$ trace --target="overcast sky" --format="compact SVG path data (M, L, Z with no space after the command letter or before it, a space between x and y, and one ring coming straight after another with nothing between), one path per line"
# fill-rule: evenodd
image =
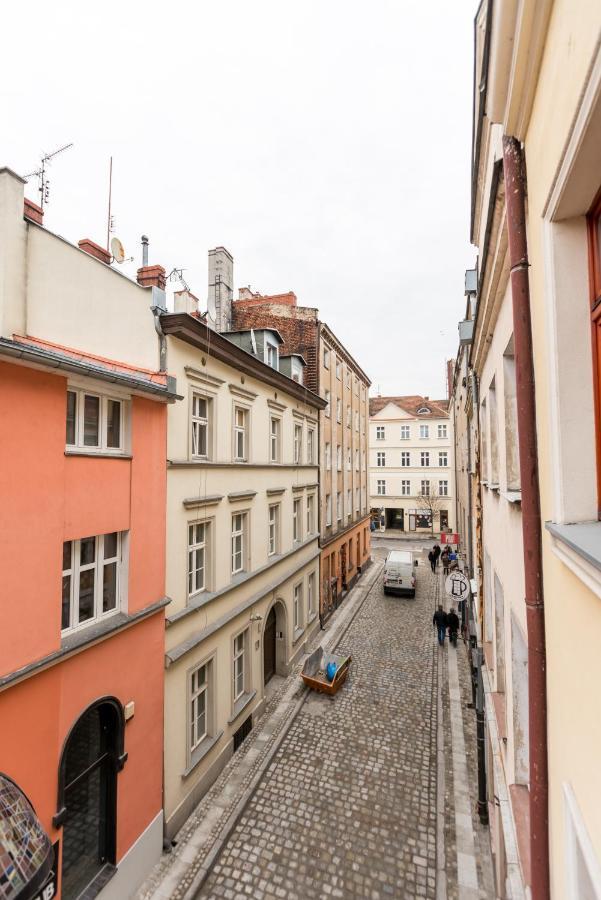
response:
M294 290L301 305L315 306L371 378L373 393L444 395L444 361L457 351L457 322L464 312L463 277L476 258L468 236L473 16L477 5L469 0L419 0L226 0L198 2L84 4L61 1L9 6L3 10L3 153L0 162L23 174L35 169L40 155L72 140L74 147L55 159L49 171L50 197L44 224L74 242L85 236L105 244L109 156L114 156L113 205L117 233L135 262L124 268L133 274L140 263L140 234L150 235L150 262L183 269L192 291L207 301L207 248L223 244L235 260L235 284L270 294ZM37 182L31 179L25 194L37 201Z

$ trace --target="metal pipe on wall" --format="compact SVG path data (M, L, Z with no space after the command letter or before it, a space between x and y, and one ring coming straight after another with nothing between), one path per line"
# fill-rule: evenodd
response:
M513 314L519 454L521 489L522 526L528 647L529 755L530 781L530 839L532 900L548 900L550 892L548 829L548 790L546 660L542 566L542 542L537 447L535 391L525 203L526 195L526 177L522 146L514 137L503 136L503 157Z

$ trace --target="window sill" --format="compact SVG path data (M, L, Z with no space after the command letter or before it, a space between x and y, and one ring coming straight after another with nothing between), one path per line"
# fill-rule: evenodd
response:
M560 525L546 521L545 526L551 537L553 551L560 560L592 591L601 599L601 522L596 521Z
M497 483L489 483L488 486L490 490L496 493L500 493L500 485Z
M75 449L65 449L64 454L67 457L107 458L114 459L119 459L132 460L133 458L132 454L121 452L102 451L91 449L88 450L80 448Z
M515 504L521 504L521 497L522 499L521 491L501 491L501 495L508 503Z
M234 705L232 716L228 719L227 724L229 725L233 724L237 717L245 710L255 697L257 692L254 689L253 691L244 693L236 702Z
M299 639L303 636L304 632L304 628L302 627L298 627L294 630L293 635L293 645L297 643Z
M313 612L309 614L308 618L307 625L311 625L315 620L317 617L317 612Z
M192 752L190 764L188 766L181 774L182 779L186 778L191 773L216 745L224 734L223 730L212 736L207 736L196 749Z

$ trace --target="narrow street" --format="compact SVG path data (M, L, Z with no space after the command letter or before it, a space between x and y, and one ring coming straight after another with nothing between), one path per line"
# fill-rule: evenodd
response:
M473 711L465 708L471 700L466 647L438 649L431 620L440 589L440 576L432 576L426 566L420 565L416 600L383 595L381 563L377 561L377 574L338 648L353 657L350 675L342 691L334 699L309 693L254 791L198 889L181 895L186 897L261 898L383 897L494 898L488 834L475 816L476 785L475 724ZM160 897L179 893L167 870L146 896ZM375 548L376 561L387 554L387 543L382 541Z

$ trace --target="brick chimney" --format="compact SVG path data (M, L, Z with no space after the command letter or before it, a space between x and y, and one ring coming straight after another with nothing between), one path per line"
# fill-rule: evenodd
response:
M37 224L43 225L43 208L39 206L27 198L24 198L24 218Z
M80 249L104 263L108 265L111 260L111 255L109 251L89 239L82 239L77 243Z
M146 287L151 286L155 286L165 291L166 286L166 270L160 265L145 265L137 270L137 282L142 286Z

